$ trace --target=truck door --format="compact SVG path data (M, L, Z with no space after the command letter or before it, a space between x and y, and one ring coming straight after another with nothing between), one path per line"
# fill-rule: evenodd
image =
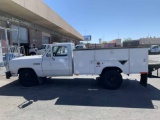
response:
M68 51L67 46L53 46L52 49L53 54L52 57L52 65L53 75L56 76L65 76L69 75L69 66Z
M53 72L52 67L52 60L51 49L50 47L50 51L48 53L43 56L42 66L43 74L46 76L52 76Z

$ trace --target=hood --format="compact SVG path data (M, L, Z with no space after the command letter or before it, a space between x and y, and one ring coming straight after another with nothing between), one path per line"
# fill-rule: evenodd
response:
M8 66L10 71L11 71L12 75L14 73L15 74L19 72L17 71L21 68L29 68L41 70L42 56L43 55L38 55L34 56L27 56L15 58L10 61L9 62Z
M9 60L9 64L23 65L23 66L27 65L31 64L30 65L34 63L41 63L42 59L42 55L36 55L34 56L27 56L15 58L10 61Z
M19 57L12 59L12 61L17 60L30 60L41 59L42 57L42 55L35 55L33 56L29 56Z
M10 61L9 60L9 65L10 69L11 69L18 68L16 69L21 68L33 68L33 67L41 65L42 59L42 55L37 55L33 56L27 56L15 58Z

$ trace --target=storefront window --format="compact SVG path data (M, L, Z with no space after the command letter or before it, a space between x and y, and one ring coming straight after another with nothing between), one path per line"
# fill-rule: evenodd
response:
M20 36L20 43L28 43L28 29L27 28L19 27L19 31L21 32L19 32ZM18 32L16 31L12 31L12 42L14 43L18 43ZM18 26L12 25L11 24L11 28L14 29L18 30Z

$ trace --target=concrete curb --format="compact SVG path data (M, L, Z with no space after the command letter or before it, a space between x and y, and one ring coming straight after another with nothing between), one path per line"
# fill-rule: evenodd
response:
M0 76L5 76L6 68L4 67L0 67Z

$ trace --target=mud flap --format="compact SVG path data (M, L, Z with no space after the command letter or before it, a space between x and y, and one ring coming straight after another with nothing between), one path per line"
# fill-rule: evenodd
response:
M10 79L11 75L12 76L9 70L7 73L6 71L6 79Z
M147 87L147 84L148 74L141 74L140 84L145 87Z

